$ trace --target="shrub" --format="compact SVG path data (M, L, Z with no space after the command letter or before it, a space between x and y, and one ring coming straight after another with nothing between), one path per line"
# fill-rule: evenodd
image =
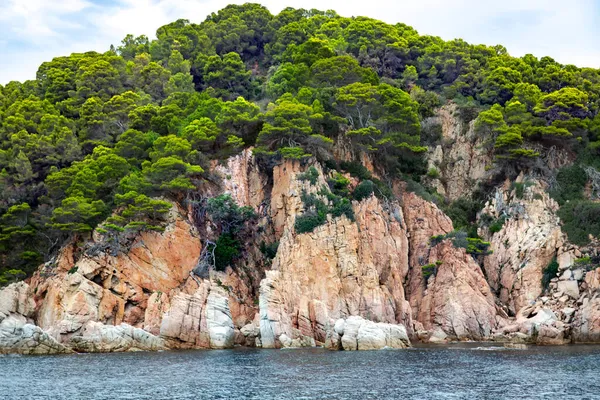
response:
M215 266L216 270L220 271L224 271L227 266L231 265L234 260L239 257L240 253L240 245L239 241L235 239L233 235L229 233L220 235L216 242L216 247L214 253L215 262Z
M374 183L370 180L366 180L359 183L356 187L353 192L353 196L355 200L360 201L364 199L369 198L373 193L375 189Z
M489 249L491 243L484 241L478 237L471 237L464 231L454 231L444 235L432 236L430 239L430 245L435 246L446 239L451 239L452 243L455 248L464 248L468 254L473 256L488 255L493 252Z
M527 181L525 182L513 182L511 186L511 190L515 190L516 197L519 199L523 199L525 190L528 187L532 186L534 184L531 182Z
M354 161L350 162L340 162L340 168L348 173L352 176L360 180L367 180L372 179L372 175L370 171L363 165L360 162Z
M268 244L266 244L263 240L260 245L260 250L267 259L271 260L275 258L279 245L279 241Z
M500 217L492 222L489 226L489 230L492 234L501 231L502 228L506 220L506 218L504 217Z
M579 165L573 165L573 166L561 168L558 172L556 177L557 185L556 189L550 192L552 198L562 205L568 201L579 200L583 200L583 192L588 179L586 172Z
M584 246L590 243L589 235L596 237L600 236L600 204L591 201L583 200L571 201L566 203L559 209L558 214L562 222L562 227L571 242L580 246Z
M338 173L336 173L333 178L329 180L329 184L333 192L334 193L339 196L344 196L342 197L348 196L348 187L351 181L343 175Z
M432 179L437 179L441 176L440 175L439 171L435 168L433 168L433 167L429 169L427 173L427 176Z
M478 211L483 208L482 202L462 197L453 202L448 205L442 207L442 209L447 216L453 221L453 225L456 230L470 230L476 222Z
M421 267L423 276L426 281L430 276L435 275L436 269L436 264L428 264Z
M313 166L311 166L307 171L298 175L298 179L301 181L309 181L312 185L316 185L319 175L319 173L317 169Z
M326 222L326 215L320 214L316 212L312 211L307 211L302 215L297 217L295 223L295 229L298 234L313 232L315 228L322 225Z
M251 219L256 218L256 214L252 208L247 206L240 208L230 194L224 194L210 199L209 198L207 210L212 220L220 229L222 233L236 233L242 229L247 221Z
M550 282L550 280L557 276L559 265L555 256L544 270L543 273L542 281L542 285L544 288L548 288Z

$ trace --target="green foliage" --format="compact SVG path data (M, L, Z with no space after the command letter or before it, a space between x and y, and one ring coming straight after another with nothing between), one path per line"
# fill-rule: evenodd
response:
M489 232L493 234L501 231L503 226L506 221L506 217L502 217L493 221L489 226Z
M526 182L513 182L511 185L511 190L515 190L515 194L518 199L523 199L525 191L526 188L530 187L533 183L529 181L524 181Z
M351 181L343 175L338 173L335 173L332 179L328 181L330 187L333 193L339 196L346 197L349 195L349 191L348 187Z
M451 218L454 228L458 230L477 231L473 227L477 219L477 213L483 208L483 204L479 201L462 197L447 205L442 207L446 215Z
M311 183L312 185L316 185L319 175L319 173L315 167L311 166L307 171L298 175L298 180L303 181L307 181Z
M550 283L551 279L555 278L557 275L559 268L559 264L555 256L544 270L542 278L542 286L547 289Z
M422 35L402 23L391 25L365 17L342 18L336 12L287 8L275 16L259 4L229 5L196 24L182 18L157 29L156 38L129 35L105 53L89 52L55 58L41 65L34 81L0 86L0 270L0 276L13 269L30 274L38 263L50 260L70 235L86 236L100 224L101 233L116 240L138 229L161 229L160 205L153 195L181 202L200 186L212 161L224 159L252 145L261 164L271 165L284 159L304 160L309 157L332 163L334 138L347 134L351 153L370 152L381 176L409 178L408 186L427 199L441 201L418 184L428 170L422 153L441 139L441 125L424 121L448 100L455 103L465 134L474 119L481 144L495 156L497 171L512 179L522 170L543 168L545 152L552 145L594 166L600 150L600 70L560 64L548 57L511 57L504 47L479 45ZM576 170L559 170L554 196L569 216L575 206L592 215L595 205L583 201L583 174ZM360 180L352 197L363 198L373 192L382 199L393 196L388 183L375 179L361 166L342 164L340 168ZM337 175L331 182L334 193L322 194L329 214L350 214L347 185ZM470 207L451 207L472 225L463 228L474 231ZM571 225L571 216L564 226L582 241L584 228Z
M375 187L374 183L370 180L366 180L359 183L356 187L353 192L353 198L358 201L361 201L365 199L370 197L375 191Z
M435 263L433 264L429 264L421 266L421 272L425 281L431 276L436 274L437 268L438 267Z
M597 238L600 234L600 204L586 200L574 200L566 203L559 209L558 214L561 220L563 231L567 234L569 241L580 246L584 246L590 243L589 234Z
M279 246L279 242L275 242L271 243L268 244L263 241L260 245L260 250L267 259L270 260L274 259L277 253L278 248Z
M312 193L302 192L301 197L305 210L303 214L296 217L295 226L296 233L300 234L312 232L316 228L326 223L328 213L335 218L345 215L349 220L354 221L354 213L351 201L347 198L331 192L325 185L317 194ZM349 181L341 175L338 174L331 184L335 189L337 183L338 193L342 193L347 196L347 185Z
M219 228L221 232L226 233L236 234L243 230L245 223L257 217L254 211L250 206L239 207L230 194L223 194L208 200L207 211L213 223Z
M222 234L217 240L214 254L214 258L215 266L216 270L220 271L224 271L226 267L231 265L235 259L239 257L241 253L240 245L239 241L235 239L231 233Z
M445 235L434 236L430 238L430 245L435 246L442 242L443 240L450 239L455 248L464 248L466 252L474 257L490 255L492 252L489 248L492 244L484 241L478 237L469 237L466 231L456 230Z
M561 205L562 205L570 201L583 200L583 194L585 186L588 180L587 174L585 172L579 165L574 165L561 168L556 175L556 182L555 189L550 192L551 197Z

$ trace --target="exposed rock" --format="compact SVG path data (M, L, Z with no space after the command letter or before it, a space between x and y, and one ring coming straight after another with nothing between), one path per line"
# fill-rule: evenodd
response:
M0 290L0 354L8 353L27 354L48 354L69 353L68 349L59 343L47 333L40 328L34 325L32 319L34 315L35 305L29 285L23 282L19 282L10 285Z
M574 299L578 299L580 295L577 281L562 281L558 282L558 291L563 293Z
M12 353L21 354L34 354L38 355L49 354L59 354L72 352L70 350L58 342L40 328L34 325L26 323L24 318L20 318L15 316L10 316L0 321L0 354Z
M507 182L503 190L498 190L494 198L480 214L486 214L495 219L506 218L501 230L493 235L486 231L481 232L490 239L493 253L485 259L484 265L488 282L502 303L506 304L513 314L517 314L520 309L538 298L542 293L542 282L543 272L566 240L560 229L559 218L555 215L559 205L550 198L539 182L526 181L521 176L517 181L524 185L523 196L521 200ZM559 259L568 257L561 252Z
M234 326L229 308L227 294L221 289L212 289L208 297L206 307L206 320L210 341L210 347L214 349L221 349L233 347L235 338L234 331Z
M116 352L139 351L149 351L166 350L163 340L143 330L126 324L122 324L118 326L107 325L97 322L89 321L82 330L80 335L72 337L67 345L78 352Z
M505 326L495 334L494 339L500 341L505 341L519 343L531 343L541 345L562 345L570 342L569 331L569 326L558 320L556 314L551 310L547 308L542 308L530 315L530 311L522 310L516 321L512 324Z
M446 241L433 248L429 256L428 263L434 263L438 260L442 262L437 268L435 275L429 278L426 291L418 311L418 319L423 325L425 329L436 332L441 329L449 338L461 340L483 340L489 337L497 325L497 314L494 297L479 266L470 255L466 254L465 250L455 248L450 241Z
M399 349L410 347L410 343L406 329L403 325L399 325L382 323L376 323L357 316L353 316L345 320L343 324L337 321L334 328L328 331L326 347L332 350L344 350L348 351L359 350L378 350L386 348Z
M467 126L460 117L456 104L444 105L438 112L438 115L425 122L426 125L441 125L442 143L434 147L430 147L429 158L429 168L434 168L439 171L440 179L433 180L433 186L449 200L453 201L461 197L468 197L472 194L478 183L487 178L488 174L486 167L493 164L493 152L490 146L484 146L487 138L475 132L473 120Z
M300 333L322 343L326 341L326 327L330 319L336 319L351 315L360 315L375 321L410 324L411 318L410 308L404 296L403 281L408 271L408 241L402 223L402 210L395 204L390 204L387 211L375 196L354 205L356 223L343 216L331 219L311 233L296 235L293 229L294 218L287 219L277 256L273 262L273 271L268 271L266 278L262 281L259 297L261 337L263 347L279 347L278 338L283 334L295 340L293 329L298 329ZM292 181L287 197L300 192L299 183ZM302 207L291 200L283 200L287 210Z

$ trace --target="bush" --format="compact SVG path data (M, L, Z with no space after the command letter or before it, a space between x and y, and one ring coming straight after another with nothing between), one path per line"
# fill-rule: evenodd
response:
M506 219L504 216L493 221L489 226L489 231L493 234L501 231L502 228L506 220Z
M266 244L263 240L260 245L260 250L267 259L271 260L275 258L279 246L279 242L275 242L268 244Z
M349 183L350 185L350 180L343 175L338 173L336 173L333 178L329 180L329 184L334 194L345 197L349 195L348 189Z
M558 214L562 222L562 228L571 242L580 246L584 246L590 243L589 235L596 237L600 236L600 204L591 201L583 200L571 201L565 204L559 209Z
M483 255L483 256L491 254L493 252L489 248L492 244L484 241L478 237L471 237L464 231L454 231L444 235L432 236L430 239L430 245L435 246L446 239L451 239L452 243L455 248L464 248L467 253L475 257Z
M216 247L214 253L215 262L215 266L216 270L220 271L224 271L227 266L231 265L234 260L239 257L240 253L240 245L239 241L235 239L233 235L229 233L220 235L216 242Z
M367 198L371 197L375 189L374 183L370 180L366 180L359 183L354 190L353 194L354 200L361 201Z
M525 181L527 182L513 182L511 186L511 190L515 190L516 197L519 199L523 199L524 195L525 189L533 185L533 183L531 182Z
M212 220L220 229L222 233L237 233L243 228L245 223L251 219L256 218L256 214L252 208L247 206L240 208L230 194L224 194L210 199L209 198L207 210Z
M573 166L561 168L557 174L556 178L557 184L557 188L549 193L555 201L556 200L560 205L564 205L567 201L580 200L584 199L584 189L588 179L587 175L583 169L577 165L573 165Z
M427 176L432 179L437 179L441 176L440 175L439 171L435 168L434 169L433 167L428 170Z
M436 264L428 264L421 267L423 269L422 270L423 277L426 281L430 276L435 275L436 269Z
M316 227L323 225L326 221L326 215L321 214L314 211L308 211L302 215L297 217L294 225L295 229L298 234L313 232Z
M551 279L555 278L558 272L559 265L557 261L556 257L554 257L547 267L544 270L542 280L542 286L547 289L551 280Z
M363 165L360 162L354 161L350 162L340 162L340 168L348 173L352 176L360 180L367 180L372 179L372 175L370 171Z
M477 214L483 207L482 202L475 200L468 199L463 197L456 200L448 205L442 207L442 209L447 216L452 220L454 229L459 230L471 230L477 219Z
M301 181L309 181L312 185L316 185L319 175L319 173L317 169L313 166L311 166L307 171L298 175L298 179Z

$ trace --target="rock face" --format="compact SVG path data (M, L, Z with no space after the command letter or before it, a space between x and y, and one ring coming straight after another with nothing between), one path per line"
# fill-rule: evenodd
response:
M143 330L126 324L122 324L118 326L106 325L98 322L90 321L83 328L80 336L73 336L68 344L68 346L78 352L114 352L137 351L157 351L166 349L163 340Z
M473 339L480 340L488 337L497 324L497 314L493 295L480 268L471 256L466 254L463 249L456 249L448 240L437 246L431 246L430 240L432 236L443 235L453 231L451 220L434 205L411 193L407 193L403 198L405 219L410 239L410 268L407 293L412 308L413 316L417 321L417 331L427 330L429 338L435 341L450 339ZM422 267L429 264L435 265L435 274L427 279L423 277Z
M354 205L356 223L345 217L333 218L310 233L296 235L293 228L295 217L303 208L298 195L303 190L315 190L308 182L302 182L294 178L295 173L289 166L285 184L289 184L288 189L274 188L276 195L272 201L272 209L277 230L282 231L278 253L271 269L261 284L259 302L261 339L263 347L279 347L283 345L279 339L282 334L293 340L304 336L312 338L319 343L325 342L327 327L331 320L358 315L377 322L396 323L411 325L410 307L404 296L403 282L408 272L408 242L402 220L402 209L396 204L389 204L387 210L377 198L372 197Z
M399 349L410 347L410 343L406 329L403 325L399 325L382 323L376 323L357 316L352 316L345 320L341 319L337 320L327 333L327 337L325 345L328 349L349 351L362 350Z
M428 278L427 288L418 311L418 321L422 323L424 328L433 333L434 340L446 339L461 340L484 340L489 337L498 324L498 320L494 297L479 266L470 255L466 254L465 249L456 249L448 239L435 247L429 257L429 263L441 262L435 274Z
M41 329L33 324L34 309L35 305L31 296L30 286L22 282L10 285L0 291L0 354L5 353L32 354L47 354L68 353L69 349L59 343L53 338Z
M473 120L468 125L460 118L458 107L454 104L450 104L441 108L435 116L424 122L424 130L441 131L441 144L431 147L428 156L429 170L434 169L439 173L439 177L432 180L433 185L439 193L445 196L448 200L453 201L461 197L469 197L473 192L477 184L488 177L486 167L493 165L493 152L485 144L486 138L475 132Z
M224 348L233 347L235 335L234 316L241 326L248 322L247 306L238 304L233 308L238 313L233 316L229 307L231 296L239 300L238 293L246 288L235 273L215 273L215 280L229 285L226 290L211 280L194 277L191 273L197 264L201 248L198 233L181 211L174 207L169 216L170 222L163 233L142 233L132 244L130 250L115 257L106 254L86 255L75 261L71 247L66 247L56 262L42 266L30 282L33 287L12 285L0 292L0 319L3 351L33 353L66 352L70 349L80 352L150 351L171 348Z
M215 237L212 226L191 205L189 211L173 205L165 232L145 232L132 239L128 249L115 256L97 250L102 237L97 233L82 249L73 244L65 246L54 261L43 265L27 283L14 284L0 290L0 351L33 354L76 352L149 351L167 349L230 348L236 345L276 348L323 346L336 350L366 350L409 347L410 341L495 340L544 344L600 341L600 271L575 261L588 251L568 244L556 214L557 206L539 182L519 178L516 185L504 184L479 215L482 236L491 242L493 254L475 259L448 239L430 240L434 236L445 236L453 231L452 221L435 204L407 191L402 182L394 183L395 199L368 198L352 202L353 217L327 215L327 221L308 234L295 231L295 219L304 212L303 191L329 201L319 192L334 175L315 162L284 161L273 168L272 177L259 168L249 149L213 168L223 183L206 183L200 194L205 197L230 192L239 205L252 206L258 216L244 241L242 257L224 271L205 270L195 275L206 239ZM481 179L487 156L478 152L476 140L458 135L465 130L451 116L451 108L441 112L444 137L455 138L468 163L460 163L458 154L448 153L443 157L456 157L454 164L445 166L444 173L456 180L456 188L446 188L449 199L472 190L471 179ZM555 257L559 268L546 287L541 284L544 271ZM263 243L279 243L274 259L262 253ZM315 182L299 177L312 166L319 172ZM359 181L347 175L352 189ZM475 171L465 172L469 164Z
M558 205L548 195L538 182L525 180L521 177L516 183L523 186L523 195L519 196L516 188L512 188L507 182L504 188L497 191L495 197L481 213L494 220L505 219L502 229L496 233L483 232L490 240L493 254L485 258L484 264L488 282L497 295L500 301L508 307L509 312L516 316L520 309L534 302L542 293L542 280L544 271L554 257L562 255L565 238L560 228L559 219L556 215Z
M580 286L585 289L579 298L577 302L579 306L574 315L572 326L572 334L574 342L585 343L596 343L600 342L600 268L586 273L584 281Z

